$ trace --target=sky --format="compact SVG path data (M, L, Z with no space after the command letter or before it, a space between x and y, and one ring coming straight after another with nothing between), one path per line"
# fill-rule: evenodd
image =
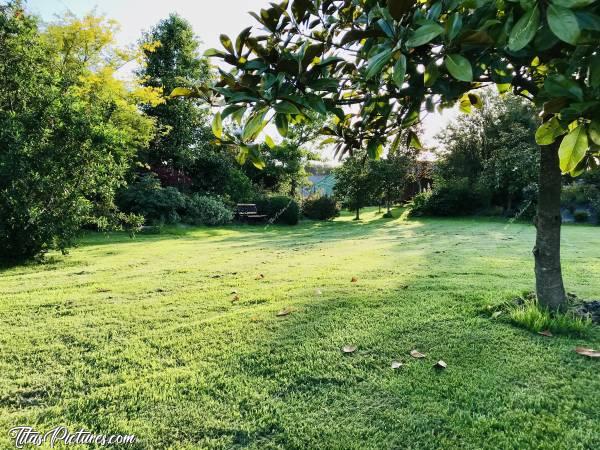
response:
M117 36L118 44L124 46L135 43L141 36L143 31L147 30L174 11L190 22L198 38L201 42L201 52L208 48L220 48L219 35L226 34L233 38L238 35L240 31L249 26L259 24L247 13L268 6L269 0L26 0L28 11L39 16L47 22L52 20L68 11L80 16L92 11L106 16L119 22L121 30ZM448 121L456 117L456 110L449 110L442 114L431 114L424 120L425 146L436 146L435 135L447 125Z

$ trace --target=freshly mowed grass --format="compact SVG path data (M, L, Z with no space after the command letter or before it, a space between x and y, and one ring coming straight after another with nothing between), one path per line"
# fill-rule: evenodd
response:
M358 224L348 214L333 223L304 223L297 227L237 227L178 230L158 236L139 236L133 241L123 235L89 235L69 256L51 255L46 264L15 267L0 271L0 448L13 448L7 430L17 425L30 425L44 431L60 425L112 434L135 434L141 441L132 448L381 449L482 449L600 449L600 364L574 353L575 346L600 348L600 333L596 326L585 336L547 338L481 314L482 310L533 289L533 226L478 219L419 220L383 219L371 209ZM581 298L600 298L600 228L570 225L564 229L563 258L567 285ZM356 354L344 356L339 349L348 343L358 347ZM438 372L431 367L441 358L448 363L448 370ZM409 358L412 348L427 354L425 361ZM391 360L402 360L406 366L397 372L390 369ZM294 309L290 316L276 317L277 312L288 307Z

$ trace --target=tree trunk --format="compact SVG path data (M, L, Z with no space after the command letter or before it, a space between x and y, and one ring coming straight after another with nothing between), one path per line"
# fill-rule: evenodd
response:
M356 221L360 220L360 208L357 208L356 211L356 215L355 220L358 220Z
M539 182L538 209L535 223L537 230L536 245L533 251L535 258L535 268L537 297L540 305L554 311L564 309L567 301L562 275L560 254L561 234L561 217L560 206L562 182L558 153L558 143L549 146L541 147Z

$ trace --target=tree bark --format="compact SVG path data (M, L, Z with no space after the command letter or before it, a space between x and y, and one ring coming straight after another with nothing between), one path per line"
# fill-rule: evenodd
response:
M540 306L556 311L564 309L567 301L562 275L560 254L561 236L561 225L562 221L560 207L562 183L561 172L559 167L558 144L554 144L549 146L541 147L539 182L538 207L535 223L537 229L536 244L534 249L537 298Z
M360 220L360 208L357 208L356 211L356 215L355 220L358 220L356 221Z

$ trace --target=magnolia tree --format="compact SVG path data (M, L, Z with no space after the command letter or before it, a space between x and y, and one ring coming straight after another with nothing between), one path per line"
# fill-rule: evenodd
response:
M259 23L256 28L247 28L234 40L221 35L223 50L209 50L207 55L219 58L232 67L230 71L220 70L220 79L216 85L192 90L176 89L172 95L200 96L216 105L226 106L215 118L213 129L221 144L235 146L244 160L247 156L260 165L260 147L253 143L270 122L285 136L290 123L312 111L335 116L334 125L322 130L336 146L338 154L351 154L358 149L366 149L371 157L378 158L385 147L398 148L402 129L415 125L425 114L460 103L461 109L467 112L482 105L476 89L494 83L501 93L511 91L532 101L543 110L543 124L535 136L541 147L541 159L535 255L538 299L543 306L558 310L566 303L560 263L560 206L561 172L576 175L597 164L600 146L600 2L592 0L295 0L275 4L252 15ZM223 131L223 120L236 120L244 127L241 134L231 135ZM413 146L419 146L417 137L409 133L408 139Z

